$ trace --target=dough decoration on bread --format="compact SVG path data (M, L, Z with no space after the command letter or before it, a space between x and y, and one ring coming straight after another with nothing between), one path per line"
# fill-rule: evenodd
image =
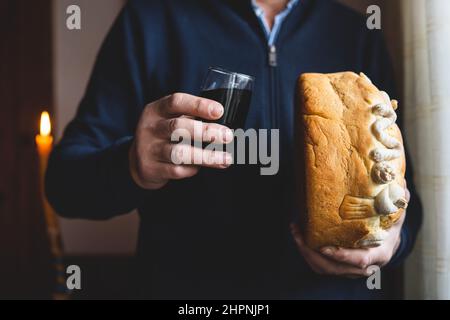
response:
M377 148L373 150L371 154L373 159L376 163L373 167L372 172L372 176L376 183L387 184L383 190L376 196L375 207L379 214L384 215L388 215L396 212L400 209L406 209L407 203L404 189L395 182L395 169L387 162L401 157L403 152L402 143L385 131L396 123L397 117L395 110L398 105L396 100L391 100L389 96L385 91L380 91L384 98L384 103L378 104L373 107L373 113L379 117L374 123L372 129L375 136L386 148Z
M359 247L379 246L387 234L386 230L400 218L407 206L404 181L405 163L403 144L400 131L396 125L398 104L396 100L391 100L386 92L378 90L363 72L359 75L349 72L333 74L303 74L299 80L299 92L301 100L301 137L305 142L305 148L303 164L305 170L301 177L305 184L304 188L306 223L306 239L309 246L315 248L326 246Z

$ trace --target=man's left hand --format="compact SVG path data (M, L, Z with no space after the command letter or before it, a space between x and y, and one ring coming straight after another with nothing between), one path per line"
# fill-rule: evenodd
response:
M381 267L386 265L392 258L396 252L400 244L401 239L400 234L405 217L404 213L399 221L387 231L388 235L381 245L375 248L359 249L351 249L332 247L326 247L317 252L309 248L304 241L302 235L298 226L294 224L291 225L291 231L299 250L309 265L315 272L319 274L350 277L350 278L365 277L371 274L371 266L375 265ZM409 201L409 192L407 191L407 197Z

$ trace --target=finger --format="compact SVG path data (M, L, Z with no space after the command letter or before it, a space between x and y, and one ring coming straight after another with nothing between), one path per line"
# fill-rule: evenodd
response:
M348 249L332 247L321 248L321 253L332 260L340 262L345 263L361 268L365 268L370 265L373 259L370 254L370 249Z
M226 152L210 150L206 150L188 145L181 144L173 145L171 152L171 161L176 164L192 164L212 168L224 169L230 166L233 160L230 154Z
M315 260L316 267L322 270L322 274L324 274L336 276L340 276L352 278L357 278L369 276L370 272L365 268L359 268L349 265L342 263L338 263L325 258L319 255L319 258L314 258Z
M361 268L357 267L344 263L334 261L316 252L312 254L308 255L307 262L312 266L314 270L319 270L319 273L329 275L351 277L363 277L369 275L367 268Z
M173 142L178 142L180 138L185 139L201 141L206 142L229 143L233 140L233 132L225 126L213 123L208 123L183 117L177 117L179 118L164 119L160 120L155 127L155 133L162 138L169 139Z
M307 247L303 239L300 231L297 225L291 225L291 230L300 252L302 254L306 261L316 273L323 274L340 276L353 277L360 277L367 276L367 270L350 265L333 261L325 257L319 253Z
M161 103L158 104L158 112L165 117L171 117L183 115L197 117L208 120L216 120L221 118L224 112L223 106L219 103L215 101L182 93L176 93L163 99Z
M367 269L371 265L385 265L388 255L384 253L384 248L381 246L376 248L360 249L353 249L337 248L331 247L323 248L321 251L325 256L335 261L348 264L362 269Z
M226 152L210 150L205 150L185 144L174 144L164 143L160 151L159 156L161 161L178 165L194 165L212 168L224 169L230 166L233 160L230 154Z

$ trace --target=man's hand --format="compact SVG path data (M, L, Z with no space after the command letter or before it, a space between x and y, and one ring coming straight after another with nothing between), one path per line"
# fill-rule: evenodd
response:
M387 231L388 236L379 247L363 249L350 249L330 247L322 248L319 253L306 246L298 226L294 224L291 225L291 231L296 242L299 250L309 265L316 273L326 275L343 276L353 278L370 276L371 266L376 265L381 267L387 264L396 252L400 244L400 233L405 217L405 212L399 221ZM408 202L410 197L409 191L405 191Z
M143 188L152 190L162 188L170 180L176 180L191 177L197 174L199 166L203 166L221 169L227 168L232 162L231 154L219 151L205 150L184 144L176 144L171 142L172 135L175 131L190 135L190 138L206 142L229 143L233 138L233 133L229 128L215 123L204 123L194 119L199 118L209 120L216 120L221 118L224 112L223 106L215 101L181 93L175 93L150 104L146 106L141 116L136 132L135 139L129 153L131 175L136 183ZM200 163L195 162L194 159L201 159Z

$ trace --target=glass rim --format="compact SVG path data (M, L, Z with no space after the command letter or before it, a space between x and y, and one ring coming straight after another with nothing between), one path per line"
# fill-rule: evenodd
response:
M213 71L228 75L234 75L241 78L245 78L249 80L253 81L256 79L252 76L236 72L232 72L223 68L219 67L209 67L208 69L209 71Z

